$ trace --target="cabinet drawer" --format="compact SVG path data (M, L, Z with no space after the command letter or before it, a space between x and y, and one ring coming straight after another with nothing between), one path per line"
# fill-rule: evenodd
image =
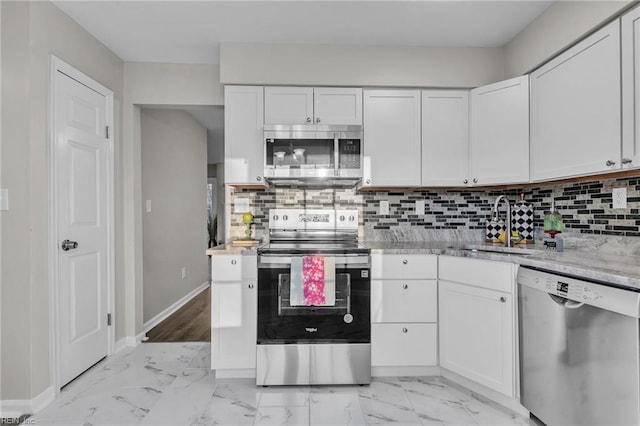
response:
M372 324L372 352L371 356L372 366L428 366L437 365L437 324L393 323L395 324Z
M372 255L371 275L373 279L433 279L437 278L437 255L401 254L385 254L383 255Z
M476 259L464 258L448 256L440 256L439 261L439 278L442 280L461 283L494 290L512 293L514 277L513 274L513 265L508 263Z
M375 323L390 322L437 322L437 280L371 280L371 321Z
M228 255L214 255L211 257L212 273L212 281L240 281L242 278L242 255Z

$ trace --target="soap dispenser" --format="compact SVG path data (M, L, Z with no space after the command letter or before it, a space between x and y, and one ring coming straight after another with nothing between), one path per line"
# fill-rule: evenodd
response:
M555 208L555 201L553 200L551 204L551 208L549 212L545 213L544 220L544 233L549 234L551 238L544 240L544 246L548 249L559 251L563 251L563 241L560 237L556 238L556 235L561 233L563 228L562 216Z

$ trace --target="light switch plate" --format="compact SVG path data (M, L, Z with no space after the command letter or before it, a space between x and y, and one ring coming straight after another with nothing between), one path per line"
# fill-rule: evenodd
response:
M8 189L4 188L0 188L0 211L8 211L9 209L9 200Z
M415 209L416 215L425 215L425 200L416 200Z
M620 187L618 188L613 188L612 190L613 208L623 208L621 209L627 208L627 187Z
M151 207L152 205L151 200L146 200L146 213L150 213L152 211L152 207Z
M249 212L250 206L250 200L247 198L236 198L234 206L234 213L245 213Z
M389 201L383 200L382 199L379 203L379 214L382 215L389 215Z

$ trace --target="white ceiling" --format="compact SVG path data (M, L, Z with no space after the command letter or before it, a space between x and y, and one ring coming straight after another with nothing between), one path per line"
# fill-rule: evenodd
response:
M125 61L218 64L220 42L306 43L353 45L471 47L492 47L505 45L553 2L517 0L505 1L433 1L421 0L364 1L358 0L324 1L305 0L289 1L218 1L212 0L190 1L122 1L78 0L68 1L52 0L56 5Z

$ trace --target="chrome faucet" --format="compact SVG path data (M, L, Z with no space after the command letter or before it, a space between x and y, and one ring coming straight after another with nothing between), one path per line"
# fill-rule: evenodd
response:
M505 221L506 228L505 233L505 247L512 247L511 236L511 231L512 227L511 218L511 207L510 203L508 199L505 195L501 195L496 198L493 209L494 214L497 220L498 216L498 207L501 200L504 200L507 206L507 218Z

